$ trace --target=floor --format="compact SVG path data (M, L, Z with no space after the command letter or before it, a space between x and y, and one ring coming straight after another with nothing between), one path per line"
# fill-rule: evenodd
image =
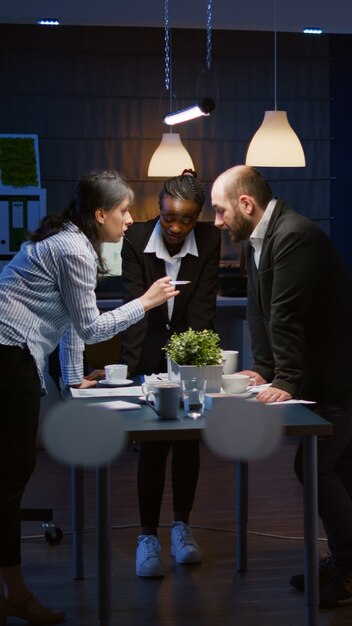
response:
M136 488L136 473L138 450L130 445L112 467L112 626L295 626L304 624L304 595L290 588L288 581L291 574L303 572L303 550L302 493L292 469L296 440L286 438L279 450L269 459L250 466L249 534L248 539L248 571L240 576L235 570L236 533L235 528L235 468L233 463L216 457L201 443L201 471L194 510L191 521L196 538L203 551L203 563L192 566L177 565L170 556L171 491L168 481L164 497L160 533L166 577L160 580L138 579L135 574L135 545L139 530ZM53 507L55 524L65 533L60 545L49 545L44 539L42 530L37 522L23 522L23 566L32 590L49 606L66 609L66 626L96 626L95 525L95 475L91 470L85 473L85 579L78 581L72 579L71 545L70 469L51 460L44 451L39 451L36 469L25 496L24 507ZM320 611L319 626L352 626L352 606L341 609ZM320 528L320 553L326 553L327 549L323 532ZM8 619L8 624L19 623L14 620Z

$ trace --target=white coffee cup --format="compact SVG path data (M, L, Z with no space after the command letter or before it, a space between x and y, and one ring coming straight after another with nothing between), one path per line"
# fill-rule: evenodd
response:
M232 374L236 372L238 367L238 358L239 352L235 350L221 350L221 354L223 369L223 374Z
M146 396L149 394L147 393L152 393L153 391L154 386L156 383L155 379L154 381L148 382L143 382L141 386L142 390L142 393Z
M111 364L104 367L105 377L108 383L113 384L117 384L125 382L127 377L127 365L123 364Z
M160 383L154 383L153 390L152 392L148 392L146 399L148 404L158 415L160 419L177 419L180 406L180 384L176 382L162 382ZM151 404L153 400L154 404Z
M249 387L255 384L255 379L247 375L243 374L234 374L230 375L222 375L222 388L225 393L236 394L244 393L247 389Z

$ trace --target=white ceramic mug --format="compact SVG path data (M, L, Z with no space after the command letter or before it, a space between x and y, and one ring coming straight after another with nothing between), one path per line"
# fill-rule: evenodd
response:
M148 393L152 393L153 391L154 386L156 383L155 379L154 381L148 382L143 382L141 386L142 390L142 394L143 393L146 398L148 394Z
M125 382L127 377L127 365L123 364L114 364L110 365L106 365L104 369L107 382L111 384L117 384Z
M146 400L148 404L158 415L160 419L174 419L178 417L178 413L180 406L180 384L175 382L163 382L159 383L154 383L153 391L147 393ZM151 403L153 399L154 404Z
M235 350L221 350L221 354L223 369L223 374L232 374L236 372L238 367L238 358L239 352Z
M243 374L234 374L230 375L222 375L222 387L225 393L232 393L234 394L243 393L251 386L255 385L255 378L251 378L250 376Z

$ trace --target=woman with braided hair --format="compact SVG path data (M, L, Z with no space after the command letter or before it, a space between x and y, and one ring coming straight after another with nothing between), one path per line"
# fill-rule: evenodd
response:
M167 274L174 280L192 281L180 288L180 295L166 304L147 313L144 319L121 334L121 361L128 364L129 374L138 375L166 372L166 357L162 348L174 332L182 332L191 327L196 330L211 329L215 318L220 250L220 237L214 225L198 221L205 199L205 193L194 172L187 170L182 175L167 179L159 196L160 215L150 221L137 223L130 227L122 248L122 274L127 302L133 300L146 290L156 279ZM199 443L195 441L173 442L142 442L140 449L138 472L138 493L142 532L138 538L136 565L136 575L144 577L163 576L163 566L160 556L160 545L157 534L165 477L167 455L172 449L172 477L174 520L171 531L171 553L179 563L193 563L201 561L201 553L188 524L194 498L199 472Z

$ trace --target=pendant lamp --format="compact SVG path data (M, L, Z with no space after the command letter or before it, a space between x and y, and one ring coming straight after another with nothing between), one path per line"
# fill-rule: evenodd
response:
M152 156L148 169L148 176L153 177L170 177L180 175L184 169L195 169L193 162L188 152L182 143L179 133L173 133L170 126L170 133L163 133L161 142ZM169 10L168 0L164 0L165 46L165 89L169 92L170 100L170 112L172 108L172 99L173 95L172 88L172 78L170 58Z
M183 170L188 169L194 170L194 164L188 152L181 141L179 133L163 133L161 142L153 155L149 164L148 172L148 176L153 177L166 177L177 176L181 174Z
M246 164L252 166L275 167L303 167L306 165L304 152L299 139L288 120L286 111L277 110L277 6L275 1L275 18L274 41L274 94L275 110L265 111L263 122L253 137L248 148L246 158Z
M272 110L274 111L265 111L264 118L262 124L253 137L247 151L246 160L246 165L274 167L304 167L306 163L303 149L299 139L290 124L288 120L286 111Z

